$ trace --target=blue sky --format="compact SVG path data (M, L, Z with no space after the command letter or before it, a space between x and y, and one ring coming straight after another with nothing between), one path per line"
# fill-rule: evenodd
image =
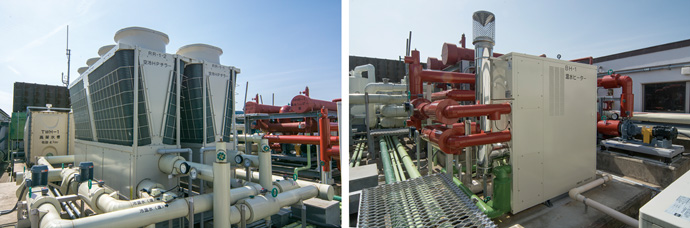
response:
M271 94L275 93L276 105L285 105L307 85L310 89L310 94L313 98L328 100L340 97L341 56L341 5L339 1L223 1L215 2L193 1L106 1L68 0L31 3L27 1L0 1L0 27L4 31L0 48L0 108L9 113L12 109L13 82L17 81L44 84L61 85L60 74L67 71L65 52L66 25L70 27L71 70L72 80L78 76L77 69L83 66L88 58L97 57L97 50L102 46L114 43L113 36L119 29L132 26L148 27L165 33L171 38L167 48L167 53L175 53L179 47L193 43L206 43L222 48L224 52L220 59L222 64L239 67L242 71L238 76L237 104L239 110L243 105L246 81L249 81L249 98L258 93L262 95L264 103L271 103Z
M566 1L494 1L490 0L474 1L437 1L385 0L378 1L350 0L350 22L349 41L350 55L395 59L405 54L405 41L412 30L412 49L419 49L423 62L428 56L440 57L443 42L458 43L463 32L467 35L467 47L472 49L472 13L481 9L493 12L496 16L496 45L494 50L499 53L518 52L536 55L544 54L554 58L560 53L563 59L573 59L590 56L597 57L681 40L690 39L690 15L687 10L690 6L689 1L594 1L588 0Z

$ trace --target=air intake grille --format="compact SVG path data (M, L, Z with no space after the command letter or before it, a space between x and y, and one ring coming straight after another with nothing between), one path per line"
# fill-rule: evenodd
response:
M83 80L79 80L70 90L70 97L74 114L75 138L79 139L84 140L92 141L93 139L89 113L88 107L88 103L86 95L86 90L84 86Z
M363 227L497 227L494 223L474 205L472 201L444 174L438 174L413 179L392 184L383 185L363 190L360 203L358 226Z
M97 136L99 142L131 146L133 142L133 90L134 50L122 50L116 52L113 56L88 75L90 93ZM138 146L147 145L151 143L145 101L143 80L140 73L139 78L138 120L139 124L138 135Z
M225 115L224 119L223 134L224 132L223 139L224 142L229 142L229 139L231 131L233 119L234 109L234 102L233 98L234 90L233 82L235 79L235 74L234 70L231 70L231 76L229 81L228 79L228 84L226 87L227 89L225 109L224 115Z
M192 143L203 143L203 68L203 64L190 64L185 67L182 82L182 91L181 114L182 121L181 125L181 142ZM206 98L207 127L207 142L214 142L213 126L210 100L208 96Z
M550 105L549 111L551 116L563 116L565 104L564 103L564 85L565 79L564 68L558 67L549 66L549 107Z
M177 143L176 138L176 110L177 106L176 102L177 90L177 78L175 73L171 81L171 86L169 90L169 96L164 129L163 140L163 144L173 145ZM180 61L180 69L184 69L185 63ZM175 71L177 71L177 66L175 66ZM181 98L180 100L181 104L183 101Z

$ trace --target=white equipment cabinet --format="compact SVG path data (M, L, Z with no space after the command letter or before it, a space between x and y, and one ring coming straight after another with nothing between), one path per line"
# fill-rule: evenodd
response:
M690 172L687 172L679 178L642 207L639 212L639 227L643 228L648 227L663 227L667 228L684 227L690 227Z
M492 103L512 102L512 112L498 121L491 121L494 131L510 129L512 133L511 150L512 175L513 179L511 201L512 213L517 213L567 192L571 189L594 179L596 172L596 70L596 66L517 53L510 53L491 60L492 90Z

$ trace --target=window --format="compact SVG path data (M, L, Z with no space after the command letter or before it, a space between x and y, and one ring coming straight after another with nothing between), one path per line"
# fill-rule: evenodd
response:
M644 111L649 112L685 112L686 102L686 82L673 82L669 83L665 83L647 84L643 85L644 95Z

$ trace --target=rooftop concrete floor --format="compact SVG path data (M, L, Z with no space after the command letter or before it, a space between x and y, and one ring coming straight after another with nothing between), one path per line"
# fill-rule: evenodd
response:
M584 204L571 199L567 193L551 200L552 206L548 207L543 204L538 205L518 213L515 215L508 214L493 220L500 227L514 227L517 225L525 227L626 227L626 225L599 211L590 207L586 211ZM650 188L614 179L614 180L602 186L594 188L582 194L587 198L598 202L637 219L639 208L651 199L653 192Z
M0 184L0 210L7 210L13 208L17 201L16 192L18 186L13 182L5 182ZM9 214L4 215L0 216L0 227L14 227L17 221L16 211Z

